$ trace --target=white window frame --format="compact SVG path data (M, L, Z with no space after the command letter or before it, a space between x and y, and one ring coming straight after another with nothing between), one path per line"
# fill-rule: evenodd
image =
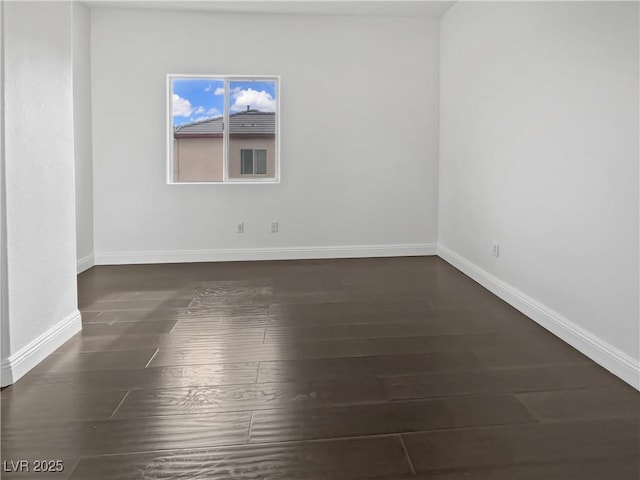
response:
M166 161L167 169L167 176L166 180L168 185L212 185L235 184L279 184L281 176L280 169L280 117L281 113L280 102L280 90L281 80L279 75L227 75L205 74L167 74L166 82L167 102L167 134L167 157ZM173 137L172 80L177 79L202 79L209 78L224 81L224 93L223 132L223 181L181 182L175 181L173 173L174 167ZM276 99L274 159L274 177L265 177L261 174L245 175L241 178L229 178L229 136L228 132L229 120L229 101L228 94L230 81L271 81L275 82Z

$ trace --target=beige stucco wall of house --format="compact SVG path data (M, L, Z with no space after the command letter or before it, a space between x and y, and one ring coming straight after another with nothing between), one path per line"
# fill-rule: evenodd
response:
M174 140L174 182L210 182L223 180L223 138L181 138ZM236 138L231 137L229 141L230 158L229 173L229 178L237 179L256 178L275 178L275 139L266 137ZM267 149L267 175L241 175L241 149Z
M181 138L179 139L174 139L174 181L179 182L198 182L219 181L223 181L223 142L222 138Z

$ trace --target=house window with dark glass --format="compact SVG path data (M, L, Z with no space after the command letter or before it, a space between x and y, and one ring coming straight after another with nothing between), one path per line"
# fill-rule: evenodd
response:
M241 174L246 175L267 175L267 149L241 149Z

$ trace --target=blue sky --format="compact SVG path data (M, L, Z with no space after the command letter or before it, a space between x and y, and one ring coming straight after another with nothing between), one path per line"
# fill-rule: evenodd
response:
M173 122L174 126L224 115L224 80L213 78L172 78L172 98ZM276 81L242 81L229 81L229 89L230 93L228 104L229 113L233 113L246 110L247 106L262 111L276 111Z

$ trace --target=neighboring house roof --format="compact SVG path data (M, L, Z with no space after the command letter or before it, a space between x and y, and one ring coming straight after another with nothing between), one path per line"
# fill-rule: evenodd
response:
M271 112L263 112L256 110L249 110L228 115L230 127L229 132L232 135L247 135L254 136L275 135L275 113ZM217 137L222 136L224 117L221 116L210 119L178 126L174 128L174 137L178 138L183 137Z

